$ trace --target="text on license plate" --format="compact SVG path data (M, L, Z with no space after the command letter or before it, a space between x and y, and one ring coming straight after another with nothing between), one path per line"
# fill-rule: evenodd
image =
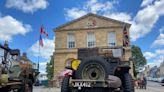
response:
M73 87L91 87L91 83L89 82L74 82L73 85Z

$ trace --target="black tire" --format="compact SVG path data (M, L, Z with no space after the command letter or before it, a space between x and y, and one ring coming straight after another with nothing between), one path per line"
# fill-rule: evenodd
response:
M109 63L104 60L103 58L99 57L91 57L89 58L88 58L81 62L81 63L78 67L77 71L76 72L76 78L79 79L86 79L97 80L106 79L108 78L109 70L110 70Z
M70 77L69 76L65 76L63 79L61 87L61 92L71 92L70 89L69 85L69 81Z
M0 92L10 92L10 88L0 88Z
M96 87L94 88L81 88L83 89L78 92L109 92L111 91L107 91L105 88L101 87L103 88Z
M28 84L29 88L30 91L28 92L33 92L33 83L31 79Z
M123 85L123 92L136 92L134 90L134 86L132 77L129 73L125 73L127 74L124 74Z
M21 89L18 90L18 92L33 92L33 84L32 80L28 80L28 83L26 84L22 84Z

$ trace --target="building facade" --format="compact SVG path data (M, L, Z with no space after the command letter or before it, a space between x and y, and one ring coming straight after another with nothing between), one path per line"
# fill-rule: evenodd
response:
M54 69L54 77L55 77L60 74L60 73L65 67L66 62L71 58L77 58L77 54L78 48L89 48L100 47L98 48L105 47L112 47L119 46L123 47L123 26L126 25L127 27L127 33L129 36L129 29L131 25L127 23L116 20L115 20L101 16L100 16L93 14L90 13L77 19L58 27L54 29L55 35L56 36L55 41L55 45L54 62L55 60ZM125 46L125 51L126 53L124 57L125 60L129 60L129 57L131 57L131 53L130 46L129 44L126 48Z
M160 77L164 77L164 59L162 63L161 63L159 68L160 72Z

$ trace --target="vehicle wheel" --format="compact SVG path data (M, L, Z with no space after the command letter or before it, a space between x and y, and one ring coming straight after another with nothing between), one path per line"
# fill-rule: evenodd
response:
M33 92L33 84L31 80L28 80L28 83L23 85L22 85L21 89L18 90L18 92Z
M109 63L107 62L103 59L99 57L91 57L89 58L85 59L87 60L82 61L78 68L76 72L76 78L79 79L83 79L98 80L107 79L108 77L110 67L109 69Z
M0 92L10 92L10 88L0 88Z
M129 73L125 73L127 74L124 74L123 85L123 92L134 92L134 87L132 77Z
M106 88L101 88L95 87L97 88L84 88L78 92L110 92L105 89Z
M63 79L61 87L61 92L71 92L69 86L69 81L70 77L69 76L65 76Z
M33 92L33 83L32 80L29 80L28 84L28 83L26 88L28 90L27 92ZM26 91L25 91L26 92Z

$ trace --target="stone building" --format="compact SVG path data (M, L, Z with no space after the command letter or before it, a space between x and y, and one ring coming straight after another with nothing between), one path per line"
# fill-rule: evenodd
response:
M54 29L54 30L56 36L55 41L55 50L54 57L55 61L54 68L54 75L57 76L65 67L65 62L71 58L77 58L77 52L78 48L82 48L105 47L119 47L117 46L123 47L123 26L126 25L128 34L129 36L129 29L131 25L132 24L130 24L116 20L109 18L90 13L88 14L83 16L79 18L69 22ZM126 48L125 46L125 51L126 53L124 57L125 60L129 60L129 57L131 57L131 53L130 46L129 44Z
M164 59L162 63L161 63L159 68L160 72L160 77L164 77Z

